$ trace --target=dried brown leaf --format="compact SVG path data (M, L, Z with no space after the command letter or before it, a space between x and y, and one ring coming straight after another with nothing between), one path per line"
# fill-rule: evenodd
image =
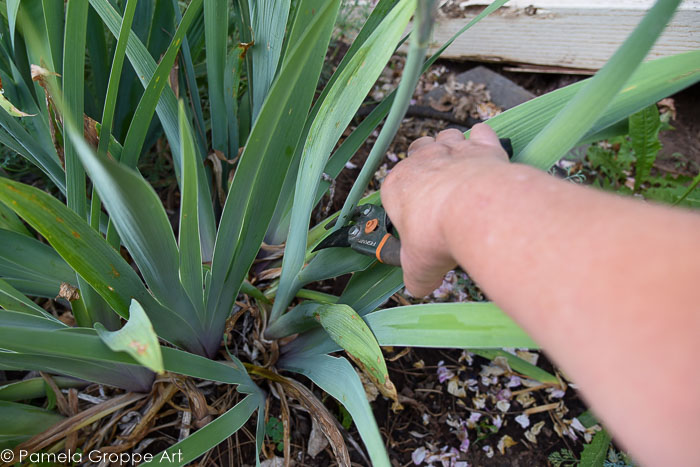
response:
M315 395L310 390L300 383L290 378L284 378L278 375L282 383L290 396L298 401L306 408L317 423L323 433L327 438L333 451L339 466L344 467L349 467L351 464L348 450L335 418Z
M79 289L66 282L62 282L60 285L59 292L57 298L62 298L71 302L80 299L80 293Z
M314 458L321 452L329 445L328 439L324 434L316 420L312 418L312 429L309 438L307 449L307 454L313 458Z

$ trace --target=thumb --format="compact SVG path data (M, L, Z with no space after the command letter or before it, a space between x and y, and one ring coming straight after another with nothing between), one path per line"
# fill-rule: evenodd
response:
M475 125L471 128L469 140L475 143L499 147L500 149L500 143L497 135L486 123L480 123Z

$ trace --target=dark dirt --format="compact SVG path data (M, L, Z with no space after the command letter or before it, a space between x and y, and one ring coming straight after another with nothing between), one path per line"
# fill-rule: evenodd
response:
M489 365L489 360L475 356L471 366L458 363L462 350L413 349L388 365L390 376L401 394L414 402L404 404L405 409L397 413L391 412L391 402L380 397L371 404L394 466L413 465L412 455L415 450L425 445L458 447L460 443L453 428L448 424L449 420L468 419L473 410L468 399L460 398L447 393L444 384L438 381L436 370L440 361L462 366L465 370L459 373L460 379L477 378L482 365ZM552 428L553 418L549 412L530 415L531 426L543 420L546 424L537 438L537 444L532 444L523 438L524 429L513 420L519 412L515 403L505 416L494 408L480 411L486 420L491 415L501 415L504 419L503 427L496 433L482 432L479 441L473 430L469 429L471 444L469 450L454 459L467 462L473 466L525 466L548 465L547 454L564 448L569 449L578 455L583 446L581 438L575 442L557 435ZM310 419L305 411L295 410L292 414L292 458L297 466L321 466L334 465L332 452L329 446L314 459L305 453L312 425ZM569 388L562 400L571 417L582 414L586 409L574 390ZM503 455L498 452L497 443L506 434L518 443L508 448ZM325 398L325 403L330 412L343 419L338 404L333 398ZM351 456L356 465L368 465L361 455L348 443ZM270 416L281 417L279 403L273 399L269 412ZM550 402L543 392L533 391L538 406ZM389 360L403 353L402 348L385 349L385 355ZM269 455L282 456L268 440L265 447ZM361 440L353 425L347 434L361 445ZM553 372L554 368L545 358L541 358L540 367ZM315 387L308 379L289 374L310 387ZM489 456L482 448L491 445L493 454ZM252 435L255 426L250 422L246 428ZM315 394L323 400L323 393L316 388Z
M697 84L673 96L677 116L670 123L676 130L660 133L660 139L663 147L654 167L673 174L682 174L694 176L700 171L700 114L698 110L700 106L700 85Z
M461 354L461 350L413 349L407 356L389 365L391 377L404 394L415 398L425 406L430 416L427 423L422 419L423 413L419 407L407 405L403 412L393 414L383 407L382 414L375 410L378 422L384 425L384 433L389 441L390 455L401 466L411 461L411 455L416 447L431 443L437 445L459 446L460 442L446 422L448 416L458 419L468 419L471 412L469 401L456 397L444 390L444 385L439 382L435 371L439 361L457 363ZM547 465L547 453L566 447L576 451L576 444L559 437L546 425L537 439L538 444L534 445L523 440L524 429L513 420L515 415L507 415L503 427L496 433L484 434L484 439L476 442L472 429L469 435L471 442L469 449L462 459L473 465L493 466L504 465ZM460 379L477 378L482 365L489 365L489 360L475 356L473 364L459 375ZM564 403L576 416L586 410L573 389L569 390ZM499 453L496 446L500 438L506 434L520 443L507 449L505 456ZM532 426L540 421L552 424L547 412L530 416ZM490 459L482 448L488 445L492 446L495 453ZM421 360L425 362L424 371L415 371L414 363ZM539 393L536 397L541 405L549 402ZM416 438L412 433L426 434L426 438ZM495 408L486 412L495 415L501 414ZM547 361L539 365L552 368ZM508 410L518 411L514 407Z

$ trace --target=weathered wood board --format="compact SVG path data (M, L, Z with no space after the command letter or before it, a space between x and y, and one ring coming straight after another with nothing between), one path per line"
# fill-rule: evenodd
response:
M518 64L535 65L541 68L558 67L596 71L606 62L639 22L654 2L645 0L511 0L506 5L483 20L458 38L443 54L444 58ZM685 0L646 59L651 59L687 51L700 49L700 0ZM434 51L445 42L488 4L490 0L440 1L443 6L437 18L434 34Z

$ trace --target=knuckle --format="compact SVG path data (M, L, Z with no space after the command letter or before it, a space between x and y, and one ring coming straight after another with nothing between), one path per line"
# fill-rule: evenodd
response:
M381 185L382 199L386 196L390 198L399 190L400 180L401 178L399 173L394 169L388 174L384 180Z
M399 169L396 166L385 178L382 184L382 188L384 189L389 188L387 189L392 189L394 188L395 180L398 176L397 173Z
M459 130L455 128L452 128L441 131L438 135L446 136L450 136L454 135L455 136L462 136L463 138L463 133Z

